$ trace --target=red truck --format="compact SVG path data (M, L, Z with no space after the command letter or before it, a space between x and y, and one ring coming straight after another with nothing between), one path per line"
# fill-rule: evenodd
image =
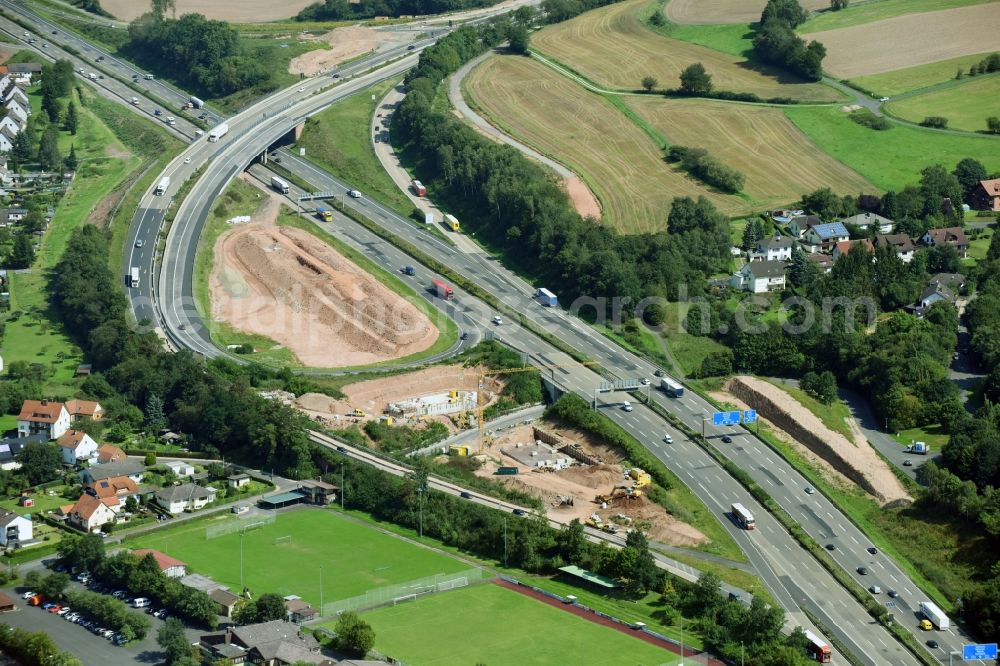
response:
M451 299L453 293L453 289L442 281L434 279L436 280L432 280L432 286L438 296L446 300Z
M415 179L411 181L411 186L414 192L417 196L422 197L426 196L427 192L426 187L418 180Z

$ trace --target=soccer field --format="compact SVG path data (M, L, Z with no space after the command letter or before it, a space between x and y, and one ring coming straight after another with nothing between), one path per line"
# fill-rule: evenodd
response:
M679 662L679 656L621 632L592 622L494 584L485 584L459 590L437 594L413 602L377 609L362 616L375 630L377 650L411 664L438 666L456 665L467 666L480 662L495 666L549 665L604 666L611 664L645 665L672 664Z
M358 595L374 588L441 573L451 573L468 569L469 565L358 523L329 510L305 509L278 514L276 522L247 532L243 537L243 568L245 585L256 595L267 592L298 595L317 607L320 602L320 568L322 573L324 603ZM163 551L187 564L190 571L208 576L236 592L240 591L240 533L234 533L206 540L206 525L215 525L218 521L195 521L193 524L147 535L128 542L128 548L151 548Z

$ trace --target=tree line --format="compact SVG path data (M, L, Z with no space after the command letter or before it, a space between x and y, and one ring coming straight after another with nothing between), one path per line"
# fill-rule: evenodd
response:
M350 2L346 0L325 0L307 6L296 15L297 21L331 21L365 19L375 17L391 17L432 15L491 6L496 4L497 0L362 0L358 2Z
M82 662L69 652L61 650L44 631L33 632L25 629L13 628L8 625L0 623L0 650L3 654L7 655L23 666L82 666Z
M822 79L822 62L826 54L826 49L821 43L814 41L807 42L796 35L795 28L804 23L808 17L807 13L796 0L768 0L754 34L753 41L754 52L761 61L781 67L807 80L816 81Z

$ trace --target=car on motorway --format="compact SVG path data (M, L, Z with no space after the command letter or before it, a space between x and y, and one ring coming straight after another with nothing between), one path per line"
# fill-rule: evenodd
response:
M887 589L887 595L891 598L898 598L898 593L897 591L893 589L889 589L888 591Z
M184 163L186 164L190 164L192 160L192 158L191 157L187 157L184 159Z
M339 446L339 444L336 448L337 451L339 452L346 453L347 451L347 449L343 446Z
M492 320L492 323L498 326L503 324L502 317L498 316L494 316Z
M728 444L733 442L731 441L733 441L731 437L727 435L723 436L721 441Z
M673 439L671 435L670 434L666 434L663 439L664 442L669 443L667 444L673 443Z
M909 467L913 466L913 462L910 460L906 460L903 462L903 466Z
M53 30L52 29L51 34L56 35L58 34L57 30Z
M836 548L835 544L831 543L829 543L825 545L825 547L828 551L832 551L836 549Z
M645 386L649 386L651 382L650 382L649 378L645 377L641 378L640 383Z
M301 93L305 91L305 88L303 87L301 87L297 89L297 92Z
M629 401L623 401L621 409L626 412L631 412L633 411L633 407Z
M933 639L929 639L931 640L926 641L926 645L930 648L935 649L939 649L939 642Z
M861 566L857 568L857 573L861 575L867 575L868 571L866 567Z
M138 248L142 248L144 245L144 240L142 239L137 239L135 242L135 247Z
M334 79L338 79L340 78L340 74L339 73L335 73L333 76Z
M415 45L410 44L407 48L408 51L412 51L415 50Z
M460 493L460 497L464 499L471 499L472 495L468 492L467 491L463 491Z
M872 546L871 546L866 549L868 553L872 555L876 555L878 552L876 548Z
M873 585L869 587L869 592L876 595L881 594L881 589L878 585Z
M815 493L815 491L811 486L807 486L804 490L806 494L807 494L811 495Z
M525 516L527 513L524 509L518 508L516 508L511 512L515 515L521 516Z
M361 198L361 194L360 191L352 189L348 191L348 195L352 198L359 199Z
M97 58L98 63L99 62L103 62L105 59L106 58L102 55Z

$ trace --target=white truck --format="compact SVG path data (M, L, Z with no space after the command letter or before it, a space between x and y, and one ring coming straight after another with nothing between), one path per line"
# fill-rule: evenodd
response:
M204 107L204 102L198 98L194 96L190 96L189 101L194 108L200 109Z
M904 453L908 453L920 455L927 455L930 451L930 446L924 442L914 442L913 444L909 445L904 449Z
M919 609L924 618L929 621L940 630L947 630L951 627L949 619L934 602L926 601L919 602Z
M170 180L169 176L164 176L158 182L154 192L155 195L163 195L169 186L170 184Z
M289 194L289 184L285 181L277 176L273 176L271 180L271 186L277 191L283 194Z
M137 97L133 96L130 101L133 106L138 106L139 104L139 100Z
M208 141L215 142L228 133L229 129L227 122L223 122L210 130L208 134Z

